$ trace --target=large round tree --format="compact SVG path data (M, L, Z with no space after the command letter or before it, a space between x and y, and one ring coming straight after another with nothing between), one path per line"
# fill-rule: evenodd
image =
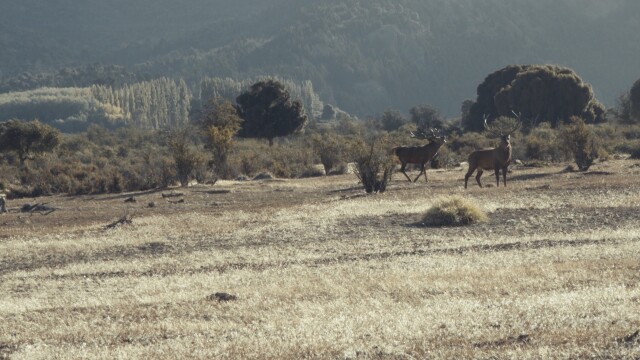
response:
M307 120L302 104L298 100L292 101L289 93L280 82L274 80L258 81L251 86L249 90L243 93L236 98L238 113L243 120L242 128L238 134L240 137L263 138L268 139L271 146L274 138L291 134L302 130Z
M12 151L16 153L20 162L21 167L25 165L26 160L31 159L36 155L52 151L60 142L61 135L58 130L37 120L27 122L17 119L13 119L8 121L0 123L0 152L5 152Z
M463 119L463 125L467 130L480 131L484 128L484 116L490 121L501 116L512 116L517 113L525 123L524 126L533 126L541 122L549 122L553 127L566 122L573 116L581 117L588 123L604 122L605 108L594 96L591 86L583 81L572 69L555 65L510 65L487 76L477 89L477 98Z

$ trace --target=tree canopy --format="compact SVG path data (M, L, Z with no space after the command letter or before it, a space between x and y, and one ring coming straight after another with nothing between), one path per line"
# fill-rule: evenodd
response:
M419 127L425 128L442 128L443 124L442 117L437 109L429 105L418 105L420 106L415 106L410 109L411 121Z
M234 137L241 128L242 124L242 120L238 115L236 109L231 102L227 100L211 99L205 108L199 121L200 128L205 140L205 147L211 151L213 157L212 162L217 174L224 177L228 176L230 172L228 168L227 161L229 153L234 145Z
M307 120L302 104L298 101L292 101L289 93L280 82L273 80L265 80L253 84L248 91L244 92L236 98L238 114L244 120L242 128L239 133L240 137L261 138L268 139L271 146L274 138L288 135L302 130Z
M533 126L541 122L548 122L555 127L560 124L568 122L573 115L583 118L588 123L604 122L605 108L594 96L591 86L583 81L572 69L554 65L510 65L488 75L482 83L477 87L477 99L471 106L467 115L463 119L463 125L467 130L482 131L484 124L484 117L488 117L488 123L501 116L511 116L515 113L525 121L525 126Z
M0 123L0 152L11 151L15 152L18 156L22 167L26 160L37 154L51 151L60 143L60 135L59 131L48 125L44 124L37 120L26 122L17 119L13 119L6 122Z

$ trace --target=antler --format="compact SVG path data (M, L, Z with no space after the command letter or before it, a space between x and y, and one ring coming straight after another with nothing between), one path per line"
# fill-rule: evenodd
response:
M438 129L433 128L429 128L428 131L421 127L418 127L415 132L411 131L411 137L419 139L431 139L437 136L439 132Z
M501 135L500 131L493 126L488 125L487 121L488 117L488 115L487 114L483 114L484 128L490 135L494 137L499 136Z
M484 123L484 128L490 135L495 136L502 136L511 135L521 127L522 122L520 119L520 115L515 113L512 109L512 113L516 116L516 122L510 125L503 122L499 124L493 123L495 124L489 125L487 123L487 115L483 115Z
M516 122L511 128L506 129L506 131L505 135L509 135L512 134L519 129L522 125L521 113L517 113L517 115L514 110L511 110L512 113L515 117L517 121Z

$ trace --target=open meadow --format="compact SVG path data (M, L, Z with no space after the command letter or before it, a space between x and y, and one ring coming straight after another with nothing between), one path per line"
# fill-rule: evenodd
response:
M588 173L564 171L566 164L537 168L512 167L507 188L496 188L493 175L485 171L483 190L471 179L467 191L463 188L464 169L428 170L429 182L410 183L398 172L384 194L365 196L354 174L293 180L221 181L215 184L136 193L89 196L56 196L8 201L9 213L0 214L0 359L229 358L299 359L304 358L383 359L441 358L640 358L640 161L614 159L594 165ZM421 217L439 197L456 194L474 201L488 214L488 222L469 226L432 228L421 226ZM57 209L48 215L18 211L24 204L39 202ZM132 223L105 228L127 214ZM162 197L173 192L184 196ZM137 202L124 202L133 195Z

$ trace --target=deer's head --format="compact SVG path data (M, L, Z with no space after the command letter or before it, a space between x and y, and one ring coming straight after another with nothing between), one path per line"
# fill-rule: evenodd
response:
M419 139L425 139L432 143L436 143L440 145L446 143L446 136L440 134L439 130L435 128L430 128L426 130L420 127L415 132L411 132L411 137Z
M494 123L490 126L487 122L487 115L484 115L484 126L485 130L490 137L495 138L499 138L501 142L501 146L506 147L510 146L510 136L521 127L521 122L519 116L515 122L512 122L510 125L508 122Z

